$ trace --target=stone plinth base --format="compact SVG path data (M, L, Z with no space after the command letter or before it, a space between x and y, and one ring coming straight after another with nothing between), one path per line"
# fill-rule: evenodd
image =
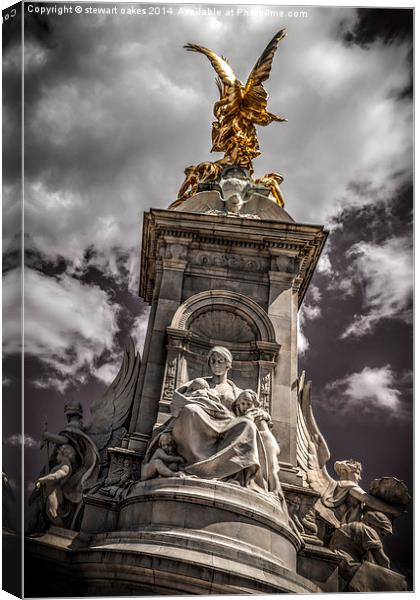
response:
M321 591L319 587L296 573L297 552L301 546L301 540L292 532L277 500L265 494L259 494L234 485L196 479L181 479L172 478L155 480L135 484L126 498L117 503L96 495L87 496L81 534L69 537L63 530L54 529L40 539L30 541L33 547L32 555L36 554L39 568L41 563L56 572L48 575L59 583L61 577L65 577L63 593L54 588L55 595L78 595L78 585L83 593L98 595L279 593L283 592L302 593ZM73 581L71 594L68 587L69 580Z

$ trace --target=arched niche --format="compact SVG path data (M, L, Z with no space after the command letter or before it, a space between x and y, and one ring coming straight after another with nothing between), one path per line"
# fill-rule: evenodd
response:
M266 409L270 411L271 401L271 380L280 346L276 343L274 328L267 314L256 302L241 294L225 290L211 290L196 294L190 297L178 308L167 331L168 340L166 369L161 395L160 412L169 413L174 390L188 380L210 374L207 362L208 351L214 346L219 345L227 347L233 355L233 364L229 376L240 388L250 388L258 391L262 402Z

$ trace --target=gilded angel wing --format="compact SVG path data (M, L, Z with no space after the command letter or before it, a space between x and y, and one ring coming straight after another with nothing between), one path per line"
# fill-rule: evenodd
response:
M201 46L194 44L187 44L183 47L188 50L204 54L209 60L216 72L218 77L216 81L220 96L220 100L215 104L214 111L217 118L221 117L220 110L224 113L228 112L230 114L236 111L239 107L242 97L244 87L242 83L236 76L232 68L224 57L220 57L213 51Z
M123 360L119 371L114 380L102 397L94 400L90 407L92 418L91 424L86 428L86 432L96 445L100 455L102 464L107 463L107 448L119 446L123 437L126 433L133 403L141 365L140 355L136 352L133 340L130 337L128 349L124 353Z
M249 76L246 86L246 91L250 86L259 85L269 78L270 73L274 56L280 41L285 38L287 34L285 29L278 31L269 43L257 61Z
M303 472L308 486L322 495L330 485L335 485L335 481L330 476L326 468L326 464L330 458L330 453L326 442L319 429L314 417L311 404L311 382L305 382L305 372L300 376L298 395L297 444L297 457L298 465Z
M204 54L208 58L216 72L218 76L225 86L234 86L238 82L240 83L228 62L224 58L219 56L214 52L204 47L194 44L189 43L183 46L187 50Z
M269 78L270 73L274 56L280 41L286 37L286 29L281 29L271 40L257 61L248 78L245 88L243 103L243 108L249 111L253 114L257 124L265 125L272 121L286 121L285 118L266 112L268 95L262 83Z

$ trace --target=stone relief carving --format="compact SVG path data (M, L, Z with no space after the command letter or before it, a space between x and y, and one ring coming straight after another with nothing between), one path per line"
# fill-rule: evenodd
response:
M274 260L276 268L279 272L282 272L292 274L296 274L299 270L299 263L295 257L284 255L277 255Z
M164 254L165 258L169 259L178 260L183 260L187 257L188 248L186 244L176 243L168 243Z
M297 530L302 534L307 536L316 537L318 533L318 527L316 521L316 515L314 507L303 500L302 494L294 493L288 493L286 499L289 511L289 514L295 525Z
M132 460L128 457L120 456L118 460L118 467L114 467L112 473L109 473L103 484L98 490L98 494L109 497L115 500L119 500L128 494L131 486L137 478L134 472Z
M171 359L168 359L167 364L162 394L162 400L164 401L171 402L175 388L176 377L177 363L177 358L175 357Z
M269 263L268 259L257 257L252 257L244 255L219 252L212 252L201 251L197 252L192 252L190 258L190 264L200 266L209 266L230 268L231 269L241 271L264 272L268 270Z
M204 338L216 340L235 340L235 343L250 342L256 339L257 334L246 320L233 312L225 310L208 310L191 320L189 327L191 331Z
M271 392L271 374L272 373L268 372L263 374L260 378L260 400L262 408L266 411L270 412Z

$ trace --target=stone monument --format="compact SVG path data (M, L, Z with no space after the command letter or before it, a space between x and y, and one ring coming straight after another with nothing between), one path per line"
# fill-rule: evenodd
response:
M311 409L311 384L297 370L297 314L328 235L322 226L296 223L285 210L280 175L275 172L253 180L252 160L260 153L255 126L285 120L267 112L267 94L262 83L268 78L276 48L285 35L284 29L273 37L243 86L225 60L206 48L190 44L186 48L206 55L217 72L220 97L214 108L213 151L225 153L222 159L189 167L177 198L167 210L152 209L144 215L140 295L152 306L141 364L132 344L126 354L120 373L103 399L96 401L92 426L84 428L77 407L70 410L70 422L59 435L45 434L45 439L54 444L48 471L38 479L34 493L42 523L31 527L27 542L28 563L39 576L30 583L30 595L94 595L207 594L404 590L405 578L392 570L382 545L383 536L392 532L392 521L410 501L404 483L389 477L373 481L369 494L359 487L361 464L349 459L334 464L339 480L332 479L326 468L330 455Z

